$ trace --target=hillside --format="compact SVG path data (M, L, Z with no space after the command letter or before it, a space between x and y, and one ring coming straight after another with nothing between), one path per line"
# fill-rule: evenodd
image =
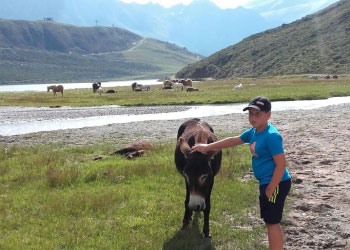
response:
M45 17L52 17L55 21L82 26L95 26L97 20L99 25L106 26L115 25L146 37L148 37L177 44L199 54L206 56L210 55L217 51L243 39L249 35L280 25L282 21L270 23L257 13L255 11L242 8L232 9L221 9L209 0L197 0L188 5L176 5L170 8L165 8L160 5L151 3L145 4L126 3L119 0L52 0L48 1L36 0L13 0L2 3L0 10L0 17L9 19L41 20ZM246 25L239 25L242 23Z
M0 19L0 84L35 82L78 81L86 81L139 78L157 78L173 74L184 66L199 60L199 56L173 44L142 37L126 30L114 27L82 27L46 21L13 21Z
M250 36L237 44L226 48L196 63L190 65L184 68L175 75L181 79L185 77L196 78L215 78L220 79L245 76L254 77L293 74L333 74L350 73L350 1L346 0L342 0L312 15L307 16L293 23Z

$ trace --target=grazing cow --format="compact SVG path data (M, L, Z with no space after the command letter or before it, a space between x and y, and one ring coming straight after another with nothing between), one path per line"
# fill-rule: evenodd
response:
M239 90L243 88L243 86L241 82L239 85L234 86L234 90Z
M95 82L92 84L93 92L95 93L101 86L101 82Z
M199 89L198 88L188 87L186 91L188 92L199 91Z
M330 75L328 75L323 78L327 80L331 79Z
M61 92L63 98L63 95L64 89L63 85L52 85L47 87L47 91L48 93L51 89L53 91L54 95L54 97L56 97L56 93L59 92Z
M112 153L109 155L120 154L118 155L123 155L128 159L132 159L136 157L142 156L145 152L147 150L151 150L153 146L152 145L151 143L142 141L138 141L140 142L135 142L127 145L127 146Z
M105 92L109 94L112 93L116 93L116 91L112 89L110 89Z
M209 216L211 207L210 198L211 192L214 182L214 178L221 166L222 150L215 151L204 154L200 152L191 152L191 147L198 143L212 143L218 140L217 139L211 126L205 122L201 122L200 119L192 119L185 122L179 127L177 137L177 143L175 151L175 161L176 167L179 172L185 179L186 188L185 211L181 230L185 230L188 226L192 216L193 211L203 211L204 215L203 233L205 237L210 237L209 228Z
M338 76L337 75L333 75L332 79L333 78L334 79L338 79Z
M181 83L186 87L192 87L192 80L190 79L182 79L178 81Z
M167 87L171 87L172 90L173 86L173 82L168 80L165 80L163 83L163 89L170 89Z

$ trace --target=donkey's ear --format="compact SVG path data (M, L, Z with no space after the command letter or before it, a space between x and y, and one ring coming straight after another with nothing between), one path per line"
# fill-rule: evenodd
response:
M183 154L184 154L186 158L189 158L191 153L191 149L187 141L182 137L180 137L179 140L180 149Z

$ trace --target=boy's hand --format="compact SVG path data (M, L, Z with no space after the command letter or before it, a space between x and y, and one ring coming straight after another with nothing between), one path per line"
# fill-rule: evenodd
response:
M207 149L208 144L196 144L191 148L191 152L199 151L200 152L204 153L208 150Z
M276 189L273 189L269 186L271 185L268 185L265 191L265 193L267 197L267 198L271 198L275 190Z

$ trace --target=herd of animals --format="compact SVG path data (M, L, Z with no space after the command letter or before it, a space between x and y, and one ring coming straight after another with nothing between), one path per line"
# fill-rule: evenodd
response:
M163 81L162 85L161 90L170 90L181 89L182 91L186 89L187 92L199 91L199 89L193 87L193 81L190 79L175 79L173 80L167 80ZM113 94L117 92L116 90L110 89L105 92L103 90L101 82L94 82L92 85L93 93L98 93L101 97L102 93ZM141 91L150 91L151 89L150 85L140 84L136 82L131 84L132 91L138 92ZM60 92L63 98L64 89L63 85L52 85L47 87L47 93L52 89L55 98L57 92ZM323 77L325 80L334 79L338 79L338 75L329 76L331 75L327 75ZM235 86L234 86L233 90L239 90L243 88L243 86L241 83ZM317 80L322 77L315 75L313 75L308 77L311 79Z
M185 88L187 92L198 91L199 91L199 89L193 87L193 81L190 79L179 79L181 80L175 79L177 80L165 80L162 85L161 90L168 90L179 89L184 90ZM102 93L113 94L117 92L116 90L112 89L110 89L105 92L103 91L102 84L101 82L93 82L92 87L93 93L97 93L102 96ZM138 92L141 91L150 91L151 89L150 85L145 85L135 82L131 84L132 91ZM52 85L47 87L47 91L48 93L51 89L54 94L54 97L56 97L56 93L59 92L63 95L64 88L63 85Z

